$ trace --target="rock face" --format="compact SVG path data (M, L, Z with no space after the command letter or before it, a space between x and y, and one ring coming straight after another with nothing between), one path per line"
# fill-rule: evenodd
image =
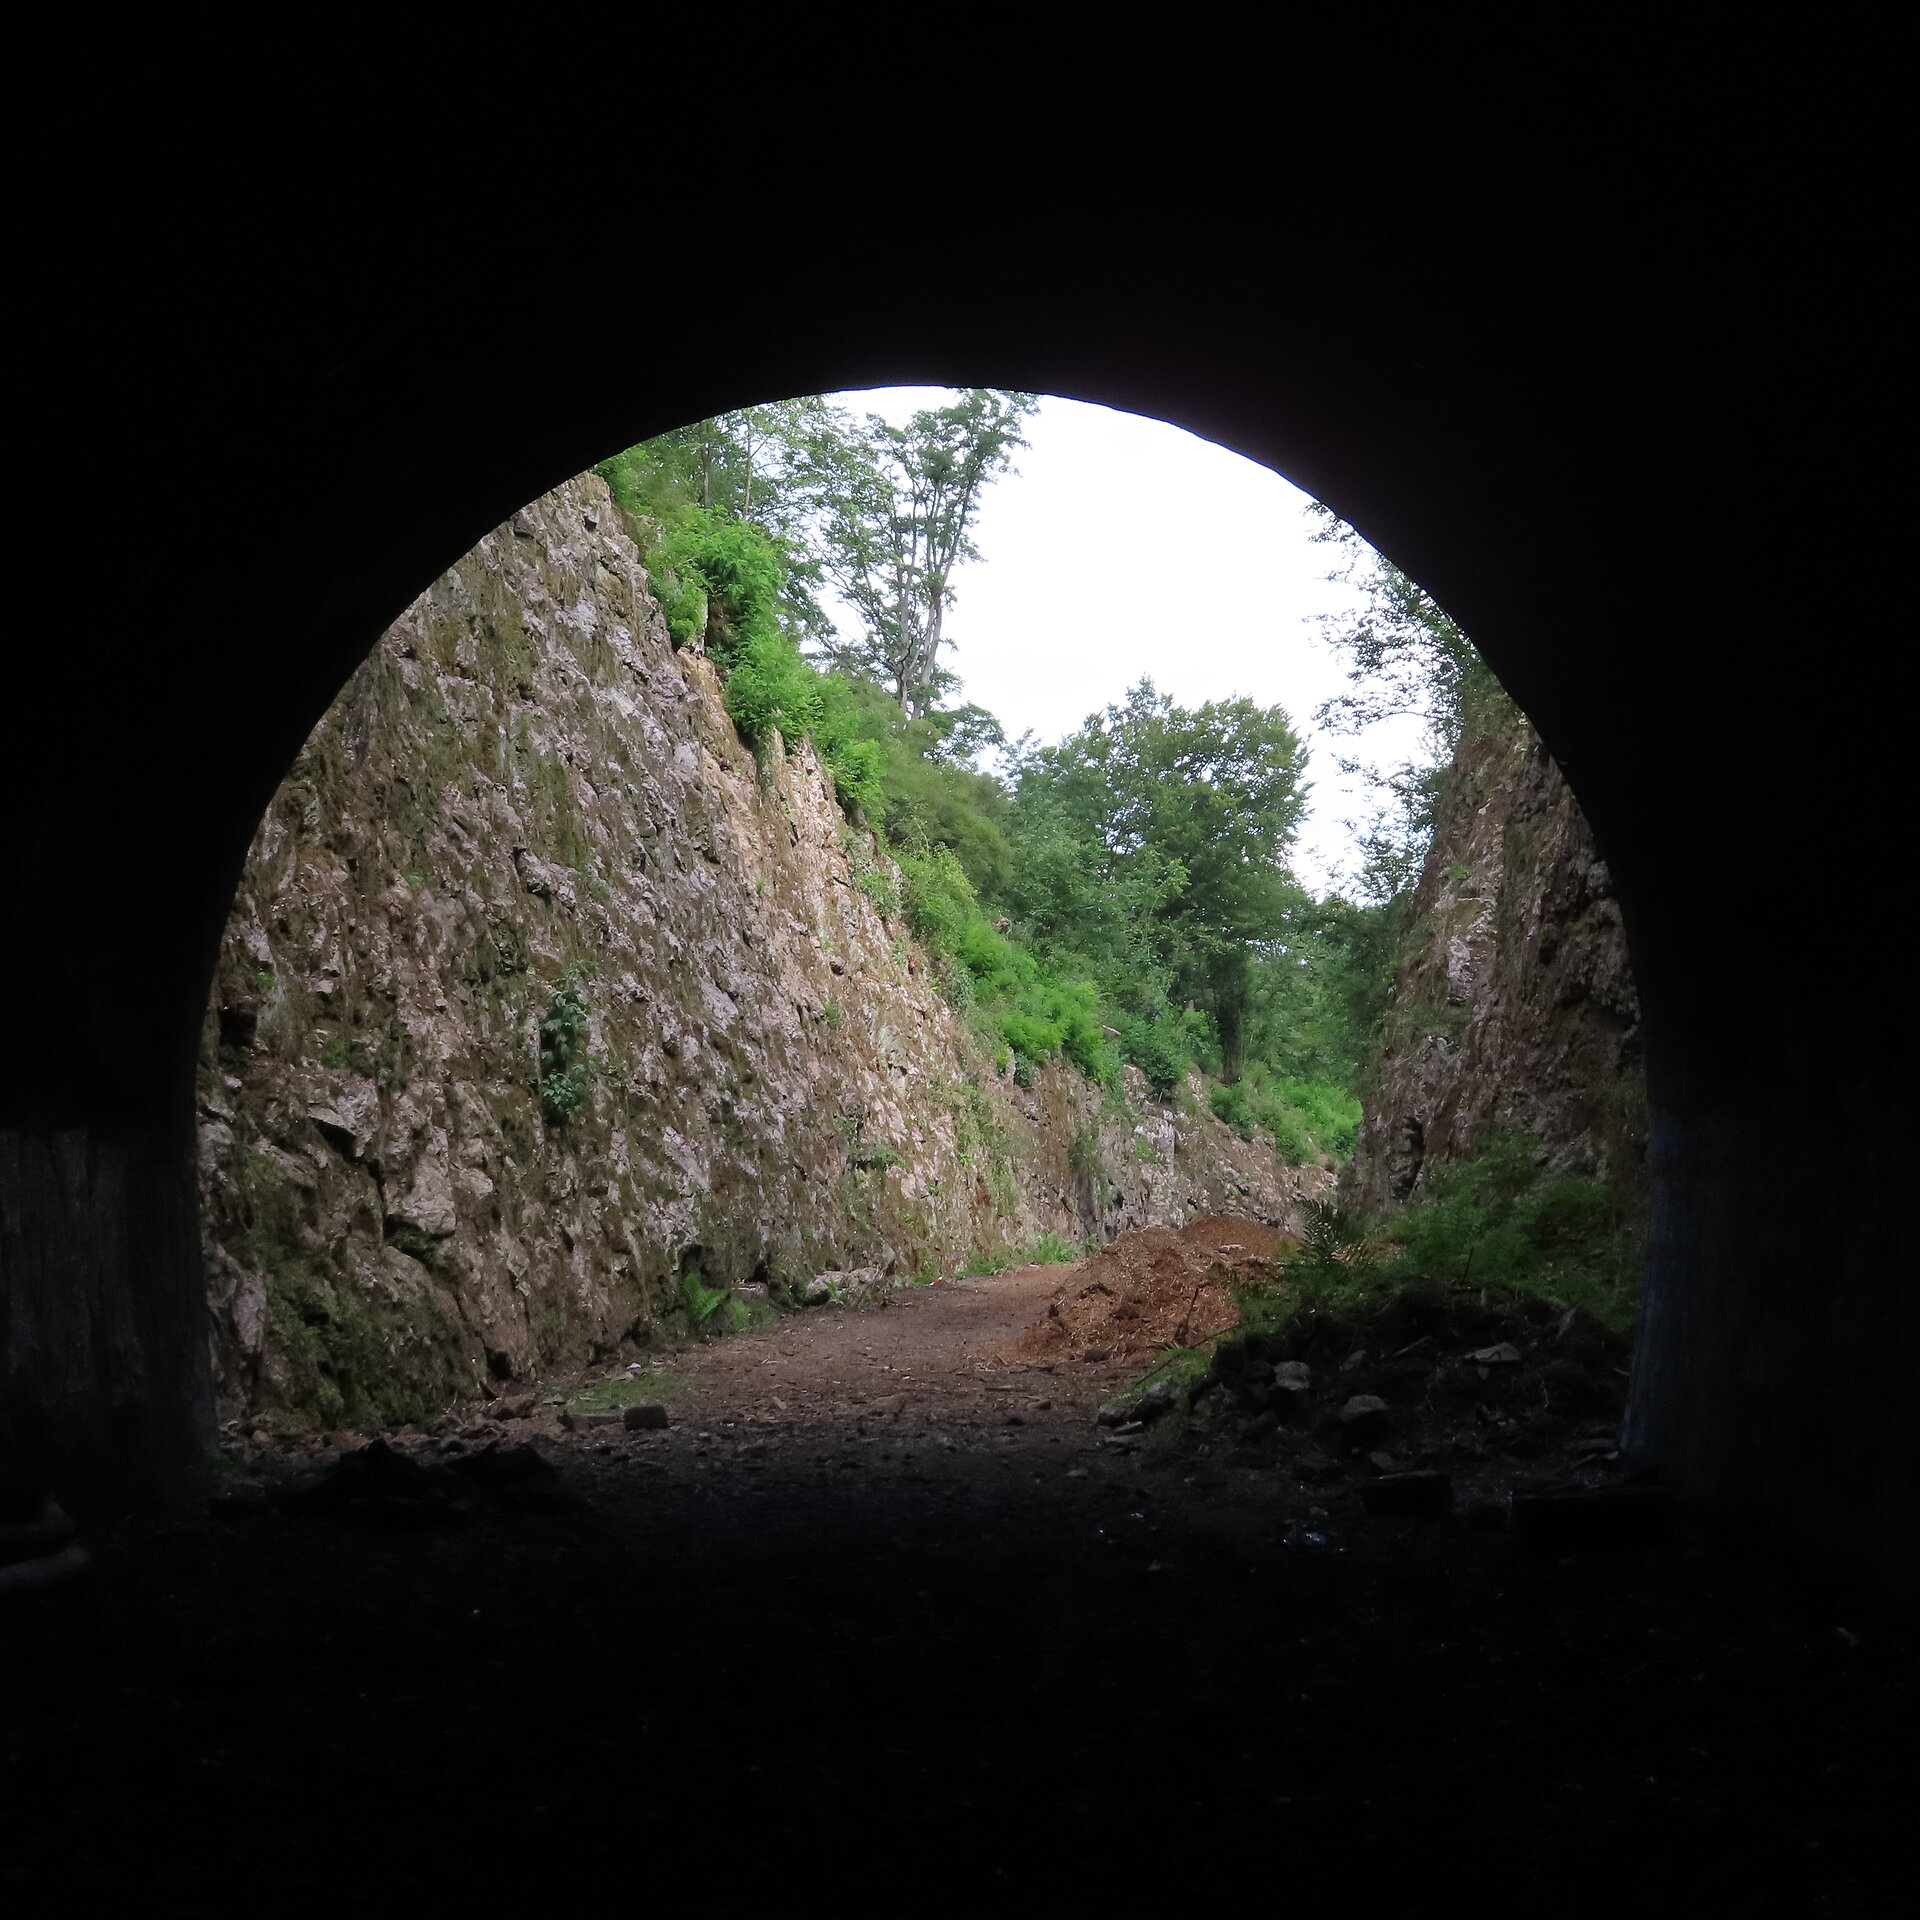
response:
M1342 1185L1347 1198L1364 1212L1383 1213L1407 1199L1427 1169L1467 1154L1490 1132L1511 1130L1539 1136L1556 1165L1608 1179L1631 1206L1644 1196L1647 1122L1638 1010L1618 905L1587 823L1561 773L1529 726L1517 719L1467 736L1456 754L1415 899L1405 959L1391 994L1355 1157Z
M1242 1212L1285 1224L1327 1181L1242 1141L1194 1101L1155 1103L1137 1072L1111 1093L1057 1066L1018 1086L949 1007L900 919L884 855L846 822L809 753L757 764L730 725L711 663L673 650L638 556L602 483L589 475L556 490L485 539L396 622L317 728L259 826L223 944L202 1054L200 1140L216 1367L227 1402L276 1405L323 1422L412 1416L485 1383L585 1359L713 1314L715 1292L742 1285L794 1299L822 1271L933 1272L1023 1251L1043 1229L1077 1240L1210 1213Z

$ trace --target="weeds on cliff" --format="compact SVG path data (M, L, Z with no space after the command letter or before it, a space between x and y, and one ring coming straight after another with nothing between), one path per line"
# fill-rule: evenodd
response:
M884 918L897 918L902 909L902 893L899 879L891 869L872 861L861 839L849 834L842 841L857 888Z
M555 993L539 1028L539 1088L543 1113L549 1124L563 1125L575 1118L584 1104L590 1077L590 1063L585 1049L589 1015L578 987L573 983L577 975L571 968L566 981Z
M702 646L725 672L725 705L743 740L761 756L779 739L792 752L810 741L842 804L851 814L880 806L882 751L864 736L858 702L837 676L822 672L803 656L789 631L796 557L790 547L751 521L683 503L670 508L659 536L645 554L647 569L676 647ZM625 506L622 487L634 484L633 462L647 451L638 447L599 468Z
M1409 1204L1383 1228L1392 1253L1379 1269L1383 1279L1396 1283L1421 1281L1534 1296L1563 1307L1580 1306L1612 1329L1631 1327L1644 1248L1639 1223L1623 1216L1616 1198L1603 1181L1553 1168L1540 1140L1512 1133L1490 1136L1472 1159L1435 1166L1425 1175Z
M1211 1109L1215 1117L1234 1129L1243 1139L1250 1142L1253 1138L1255 1124L1243 1090L1238 1084L1220 1084L1212 1087L1209 1096Z
M1076 1131L1069 1145L1069 1167L1076 1175L1105 1184L1110 1184L1099 1148L1098 1127L1090 1125Z
M1050 1229L1042 1232L1035 1240L1029 1252L1026 1264L1041 1265L1056 1265L1073 1263L1083 1258L1083 1252L1055 1231Z
M375 1072L375 1065L354 1036L342 1033L330 1036L320 1048L318 1057L321 1065L332 1070L349 1070L371 1078Z

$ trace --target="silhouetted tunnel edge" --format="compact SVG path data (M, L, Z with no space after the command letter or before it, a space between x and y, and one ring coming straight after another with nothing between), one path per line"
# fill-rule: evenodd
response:
M489 528L569 475L635 440L740 403L794 392L975 381L1063 394L1181 424L1276 468L1334 507L1423 582L1478 640L1569 773L1618 881L1645 1009L1654 1127L1655 1234L1630 1417L1631 1444L1710 1512L1826 1557L1909 1575L1916 1563L1910 1453L1896 1445L1895 1330L1911 1311L1870 1165L1898 1169L1899 1103L1863 982L1836 982L1826 1031L1782 1030L1772 982L1727 966L1727 935L1747 902L1730 848L1761 843L1786 860L1840 840L1839 798L1786 804L1748 738L1756 630L1792 622L1791 601L1711 620L1670 541L1622 538L1622 506L1646 447L1570 390L1557 417L1530 391L1461 398L1407 353L1356 382L1354 342L1328 348L1325 374L1302 381L1310 351L1223 354L1216 329L1193 327L1189 353L1161 314L1152 355L1089 353L1080 378L1055 326L1024 356L997 318L977 348L860 342L848 326L830 351L686 339L684 378L607 397L590 381L491 406L461 391L475 350L425 379L420 354L368 355L320 408L289 378L282 431L312 427L300 520L255 526L218 590L167 599L151 572L138 626L33 663L42 713L85 717L86 759L62 729L27 730L20 883L29 898L56 895L79 846L96 856L54 952L43 929L7 955L22 1045L0 1142L6 1441L13 1455L95 1502L121 1501L196 1454L211 1428L191 1159L193 1054L217 940L254 824L301 741L392 618ZM1862 1116L1861 1207L1824 1225L1825 1282L1808 1284L1807 1228L1825 1194L1796 1126L1815 1101ZM212 408L208 437L243 483L256 424ZM649 357L679 364L671 337Z

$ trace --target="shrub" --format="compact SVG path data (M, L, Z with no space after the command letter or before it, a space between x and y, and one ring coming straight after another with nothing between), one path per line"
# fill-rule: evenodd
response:
M769 633L779 636L778 599L787 577L787 562L778 545L755 525L697 508L688 508L646 557L650 575L666 589L661 600L672 629L676 612L706 602L705 633L675 630L676 642L685 645L704 637L713 656L727 662L751 639Z
M1110 1022L1118 1030L1120 1051L1127 1062L1141 1067L1154 1091L1164 1098L1178 1090L1193 1066L1194 1036L1190 1016L1181 1016L1169 1008L1152 1018L1115 1011Z
M1256 1062L1240 1082L1213 1087L1209 1100L1215 1115L1250 1141L1261 1128L1270 1134L1280 1155L1294 1166L1350 1157L1361 1116L1360 1102L1342 1087L1275 1075Z
M1237 1084L1218 1084L1211 1088L1209 1099L1214 1115L1249 1141L1253 1138L1254 1122L1244 1088Z
M590 1072L585 1046L588 1021L587 1009L577 987L569 981L557 990L539 1027L539 1084L543 1113L550 1124L559 1125L573 1120L585 1102Z
M1641 1252L1640 1235L1624 1218L1604 1182L1551 1168L1541 1142L1524 1134L1489 1136L1473 1159L1436 1165L1426 1174L1409 1204L1385 1229L1396 1253L1382 1272L1395 1283L1423 1280L1454 1285L1483 1286L1545 1298L1560 1306L1582 1306L1610 1327L1623 1328L1632 1322Z

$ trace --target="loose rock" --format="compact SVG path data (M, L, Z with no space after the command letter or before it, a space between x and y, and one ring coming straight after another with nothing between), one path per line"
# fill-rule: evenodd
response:
M1174 1408L1177 1397L1177 1388L1172 1380L1162 1379L1153 1383L1135 1402L1132 1410L1134 1418L1144 1422L1157 1419Z

